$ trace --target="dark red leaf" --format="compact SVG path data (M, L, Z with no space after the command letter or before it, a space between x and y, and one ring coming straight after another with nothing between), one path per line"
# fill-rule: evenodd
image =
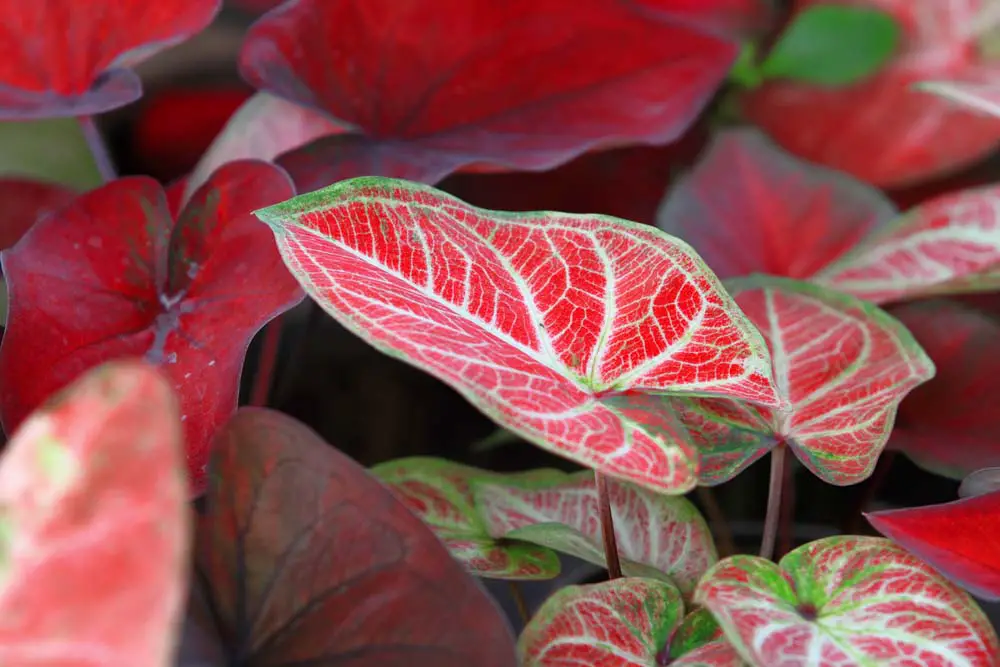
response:
M195 493L202 489L209 442L215 430L233 412L246 346L261 326L302 299L302 292L282 263L270 231L250 214L253 210L288 199L294 190L279 168L260 162L243 161L223 166L195 195L174 223L163 188L147 177L123 178L82 196L61 211L40 221L2 260L10 297L9 324L0 349L0 417L9 433L43 400L92 366L122 356L143 356L150 362L162 365L181 397L189 464Z
M649 16L669 20L678 20L685 21L700 28L716 31L722 34L740 34L756 32L767 28L773 13L770 0L625 0L625 4L631 4L637 11L644 12Z
M304 191L357 175L384 175L433 182L462 166L483 162L524 170L546 170L596 147L630 143L666 144L687 128L721 82L736 55L736 45L691 27L689 21L648 18L628 3L608 0L473 0L430 3L420 0L292 0L266 15L251 28L240 56L244 78L260 89L320 110L353 128L364 138L320 140L283 163Z
M0 11L4 18L0 34L4 46L0 60L0 120L89 115L107 111L135 101L141 94L141 81L129 68L160 50L183 41L208 26L219 10L222 0L92 0L83 5L65 0L1 0Z
M955 479L961 479L977 469L1000 465L1000 357L994 351L1000 339L1000 322L986 314L950 301L938 300L901 305L890 311L908 328L938 368L935 378L915 389L900 405L896 423L888 447L902 451L922 468Z
M943 574L979 597L988 600L1000 600L1000 491L944 504L915 508L868 513L866 517L877 530L935 567Z
M11 177L0 180L0 199L3 203L2 216L0 220L0 251L14 246L36 221L45 215L69 203L75 195L74 190L62 185L24 178Z
M199 522L197 563L211 585L211 597L233 651L243 664L261 667L284 665L335 665L345 667L515 667L513 638L495 604L418 519L355 462L324 442L307 427L280 413L253 408L241 410L220 433L206 513Z
M832 0L836 4L876 8L891 14L902 26L905 41L901 50L878 75L847 87L829 88L793 82L778 81L764 85L744 98L744 111L749 119L764 128L785 148L811 161L828 165L880 186L895 187L910 184L957 169L991 153L1000 141L1000 121L914 88L921 81L937 79L984 82L1000 76L1000 64L976 41L989 35L977 35L976 20L989 3L985 0L946 2L939 0ZM796 0L796 12L831 0Z

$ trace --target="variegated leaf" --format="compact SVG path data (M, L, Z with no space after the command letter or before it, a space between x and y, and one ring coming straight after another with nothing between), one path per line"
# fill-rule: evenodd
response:
M414 457L382 463L370 471L394 491L403 504L428 525L454 556L472 573L482 577L517 580L538 580L554 578L561 571L557 554L547 548L526 542L494 539L476 510L470 484L473 479L481 478L490 479L503 476L441 459ZM517 476L531 479L546 476L549 471L539 471Z
M608 217L549 213L504 213L478 209L433 188L393 179L359 177L257 212L274 230L284 260L309 294L338 321L381 351L403 359L445 381L496 422L537 445L582 464L665 493L682 493L696 485L696 469L682 428L669 409L665 392L709 394L775 404L766 345L716 279L688 245L655 229Z
M867 237L852 251L817 274L813 279L818 283L880 304L939 294L952 294L1000 289L1000 187L990 186L943 195L913 209L890 224L878 229Z
M1000 651L996 633L981 610L967 594L941 577L933 568L885 539L868 537L838 536L812 542L787 554L778 564L753 556L734 556L721 562L705 575L697 590L695 601L709 609L740 654L753 664L774 667L873 667L881 665L947 665L953 667L986 667L995 665Z
M598 498L593 474L587 472L531 480L512 478L501 480L477 479L471 484L476 504L491 536L534 542L603 566L605 562ZM695 507L683 497L659 495L627 483L608 480L608 491L623 572L629 575L670 580L685 594L690 594L701 576L718 558L709 528Z
M699 472L702 484L710 485L725 482L775 446L788 445L805 466L826 482L837 485L855 484L869 476L888 438L899 403L911 389L934 376L934 365L901 323L870 303L816 286L780 278L757 278L734 282L730 287L739 305L762 332L771 350L775 377L784 407L773 409L722 399L678 399L675 403L701 455Z

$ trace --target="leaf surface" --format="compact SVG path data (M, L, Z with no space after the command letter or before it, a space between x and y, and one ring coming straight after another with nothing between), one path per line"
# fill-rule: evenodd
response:
M294 193L286 175L272 165L250 161L228 164L203 186L175 220L162 187L148 177L123 178L76 198L70 205L40 221L15 247L2 254L10 301L9 321L0 350L0 415L9 433L45 398L93 366L115 358L138 356L162 367L180 397L193 493L202 490L209 445L214 432L235 409L245 350L253 335L270 319L297 303L304 295L283 266L270 232L251 215L251 210L289 198Z
M768 403L774 401L764 343L690 247L654 229L608 217L561 214L512 214L477 209L432 188L393 179L352 179L256 213L273 227L284 261L309 294L341 324L383 352L402 359L448 383L498 424L557 454L656 490L677 493L690 489L696 481L684 435L662 392L693 392L725 395Z
M494 539L476 508L471 485L478 478L501 478L505 476L440 459L414 457L391 461L372 467L371 472L394 491L401 502L434 532L454 557L472 573L481 577L517 580L544 580L558 576L560 569L559 557L548 548L514 540Z
M85 375L31 416L14 435L0 460L0 552L4 566L0 582L0 663L22 667L119 667L171 665L186 595L190 525L177 404L168 384L152 367L131 361L104 366Z
M406 667L414 664L441 667L514 667L516 663L511 633L495 604L420 521L384 487L359 466L300 423L275 411L242 408L220 433L206 509L198 524L197 566L211 584L210 599L221 620L223 636L229 637L231 654L250 667L304 664L358 667Z
M5 19L0 36L5 46L0 68L0 120L15 120L89 115L105 112L135 101L141 94L140 78L129 68L165 48L183 41L208 26L219 11L221 0L160 0L154 3L142 0L95 0L87 5L87 11L81 13L77 4L64 0L5 0L0 8Z
M296 0L270 13L251 27L239 60L243 77L258 89L321 111L357 132L352 139L333 137L313 144L281 161L303 192L355 176L380 175L432 183L461 167L483 162L521 170L549 169L595 147L636 143L664 144L678 137L692 122L724 78L737 52L733 42L709 34L699 21L668 14L653 18L624 2L604 0L483 0L431 5L419 0Z
M870 230L896 216L896 208L880 191L841 173L802 161L779 148L757 130L747 128L721 131L694 169L669 192L657 215L657 227L692 244L713 271L723 279L760 273L806 280L857 244Z
M928 565L885 539L853 536L838 536L815 541L788 553L778 564L753 556L735 556L721 561L703 579L694 598L712 613L735 648L750 663L778 667L902 664L938 664L965 667L993 665L1000 651L997 636L985 615L965 592L950 584Z
M17 242L34 224L38 219L70 202L76 196L72 189L59 184L24 178L0 178L0 201L4 202L3 216L0 220L0 251L14 246Z

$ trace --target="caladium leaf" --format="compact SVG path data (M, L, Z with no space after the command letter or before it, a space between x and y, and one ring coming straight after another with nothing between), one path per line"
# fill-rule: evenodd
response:
M622 4L630 6L636 11L641 12L650 17L673 21L680 20L699 28L714 31L720 34L738 36L757 33L768 28L774 12L768 0L622 0Z
M720 132L696 167L669 192L657 215L657 227L691 243L715 273L724 279L758 273L807 279L856 245L873 228L896 217L895 206L880 191L839 172L802 161L780 149L756 129L744 128Z
M477 511L470 483L479 478L503 478L494 473L440 459L413 457L386 462L373 467L371 472L394 491L399 499L434 532L455 558L474 574L481 577L518 580L544 580L558 576L560 569L559 557L549 549L529 543L494 538ZM549 471L528 474L529 478L548 476Z
M870 303L809 284L780 278L762 277L731 282L730 289L739 305L764 336L770 348L783 408L774 409L723 399L675 398L675 404L701 454L700 473L702 484L715 484L727 481L775 446L788 446L808 469L829 484L842 485L856 484L870 475L888 438L899 402L915 387L934 376L934 364L902 324Z
M413 664L446 667L515 667L514 641L497 607L432 534L394 495L355 463L291 417L263 409L241 409L219 434L206 512L198 521L197 564L210 586L211 607L216 610L222 636L230 639L230 656L251 667L298 664L400 667Z
M994 492L983 495L938 505L870 513L865 516L877 530L904 548L930 564L950 579L979 597L990 600L1000 600L1000 500L1000 493Z
M545 477L496 479L476 478L471 484L477 508L491 536L535 542L605 567L598 496L593 473L559 474L554 471ZM683 497L655 494L630 484L608 480L608 490L623 573L629 575L670 580L684 594L690 594L705 571L718 560L718 555L708 526L693 504Z
M451 385L498 424L555 453L661 492L680 493L697 482L683 430L669 409L665 392L699 392L774 404L766 346L711 273L687 245L652 228L607 217L550 213L513 214L480 210L430 187L389 179L353 179L257 212L274 230L282 257L309 294L338 321L381 351L403 359Z
M517 645L522 667L569 667L577 665L613 665L617 667L655 667L668 664L672 666L740 667L743 663L732 647L718 637L718 629L707 615L696 613L684 618L684 604L678 591L668 582L641 578L622 578L594 585L565 587L551 596L539 610L523 632Z
M304 191L350 177L370 175L393 176L431 183L464 165L486 162L524 170L548 169L600 145L636 143L664 144L676 138L692 122L724 78L737 53L736 45L696 27L697 21L664 16L653 19L623 3L600 0L481 0L429 5L420 0L299 0L286 4L262 18L250 29L239 60L244 78L259 89L324 112L355 130L356 136L324 139L281 161Z
M884 303L932 295L1000 289L1000 187L992 186L943 195L913 209L890 224L877 229L850 252L817 274L817 282L877 303Z
M31 2L5 0L1 11L6 18L3 39L5 44L4 57L0 66L0 119L7 120L88 115L108 111L134 101L142 95L140 79L129 67L165 48L183 41L208 26L219 10L222 0L163 0L153 3L142 0L100 0L87 5L87 11L81 13L77 5L61 0L39 0Z
M770 82L745 95L742 108L748 119L762 127L786 149L810 161L829 166L881 187L897 187L928 179L972 163L992 152L1000 141L1000 122L916 89L914 84L931 79L958 80L983 84L1000 76L1000 63L981 47L977 23L981 11L988 6L989 0L963 0L945 3L938 0L795 0L795 16L819 5L840 4L879 10L891 15L903 30L903 48L877 75L841 89L783 81Z
M959 497L966 498L982 495L1000 490L1000 467L990 467L975 471L964 478L961 483L958 492Z
M186 594L190 523L177 403L167 382L151 367L132 361L107 365L88 373L27 419L8 444L0 463L3 576L0 585L0 663L25 667L46 666L144 665L166 667L171 665Z
M215 173L175 219L163 188L149 177L123 178L86 194L36 224L15 247L3 253L3 268L11 298L8 324L0 350L0 415L9 433L42 401L91 367L118 357L139 356L163 367L180 396L193 493L201 492L211 436L235 408L245 351L252 337L267 321L302 300L302 292L282 264L269 231L250 214L253 209L288 198L294 192L286 175L273 165L251 161L232 163Z
M892 312L909 330L934 362L939 372L932 380L918 387L902 402L888 447L902 452L923 469L958 480L980 468L1000 465L998 438L1000 434L1000 358L992 354L984 354L1000 341L1000 322L986 314L950 301L936 300L907 304L894 308Z
M0 178L0 199L3 203L3 212L0 221L0 251L13 247L37 220L69 203L75 197L75 191L65 186L53 183L24 178Z
M722 561L706 574L696 593L696 602L709 609L737 650L749 663L771 667L904 664L936 664L960 667L988 667L1000 652L1000 644L988 619L968 595L945 580L927 564L883 538L838 536L814 541L790 552L777 564L754 556L735 556Z

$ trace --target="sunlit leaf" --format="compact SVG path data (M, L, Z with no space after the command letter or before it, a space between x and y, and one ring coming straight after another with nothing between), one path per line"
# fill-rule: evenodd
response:
M221 635L229 640L230 659L251 667L273 667L296 664L401 667L426 664L436 667L515 667L514 642L499 609L423 524L380 483L305 426L277 412L243 408L220 433L205 515L199 520L197 563L209 584L211 605L222 624Z
M679 494L695 485L695 473L684 436L662 392L700 392L774 403L765 344L690 247L652 228L607 217L549 213L512 214L477 209L432 188L396 180L363 178L346 181L256 213L274 229L282 257L309 294L334 318L370 344L447 382L498 424L555 453L656 490Z
M866 537L838 536L811 542L789 553L778 564L753 556L733 556L722 561L706 574L696 593L696 602L709 609L739 653L752 664L776 667L907 664L989 667L1000 653L1000 644L988 619L968 595L945 580L927 564L884 539Z
M104 366L87 374L32 415L14 435L0 460L0 554L3 565L0 583L0 663L22 667L171 666L186 592L190 524L177 404L168 384L149 366L128 362Z
M559 574L560 563L557 555L549 549L524 542L494 538L477 511L470 483L479 478L504 478L500 475L441 459L415 457L382 463L370 471L394 491L399 499L435 533L455 558L474 574L482 577L519 580L551 579ZM546 470L537 474L527 473L529 477L546 477Z

